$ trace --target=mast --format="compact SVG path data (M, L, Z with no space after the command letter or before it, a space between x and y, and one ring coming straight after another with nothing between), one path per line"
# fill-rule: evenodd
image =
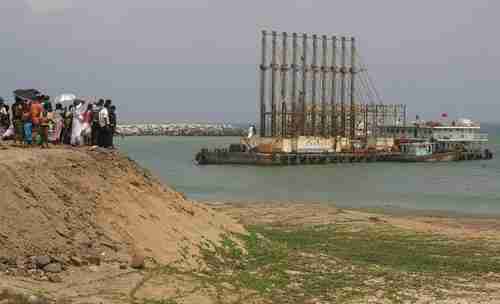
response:
M296 121L296 116L297 108L296 104L297 100L296 101L297 95L297 75L298 71L297 64L297 33L293 33L292 36L292 77L291 108L292 116L291 120L291 124L293 128L294 135L296 135L297 130Z
M331 136L336 138L337 134L337 111L336 107L337 89L336 81L337 75L336 57L337 37L333 35L332 40L332 64L331 71L332 69L331 90L331 105L330 103L331 109Z
M312 83L312 118L311 135L314 136L316 135L316 109L317 87L317 71L318 73L317 64L317 35L313 33L313 44L312 69L313 74Z
M281 136L284 137L287 135L287 106L286 102L287 94L287 74L288 70L287 59L287 41L288 37L286 32L282 32L282 54L281 77L281 103L282 107L281 120L282 124L281 129Z
M350 96L350 139L354 139L356 135L356 115L355 92L355 86L356 66L355 68L356 60L356 54L355 39L353 36L351 39L351 66L350 71L351 75Z
M326 68L327 62L327 36L323 34L322 41L322 55L321 78L321 88L322 92L321 101L321 136L325 137L327 135L326 128L326 86L327 66Z
M307 116L306 109L307 87L307 34L303 33L303 43L302 66L302 89L301 104L302 118L301 135L306 135L306 120Z
M260 73L260 137L266 137L266 68L267 70L266 63L266 36L267 34L265 30L262 33L262 43Z
M341 135L342 137L346 137L346 114L345 110L346 88L346 37L342 37L341 40L342 55L341 62Z
M276 128L277 112L276 105L277 101L276 90L277 66L277 48L276 50L277 35L276 31L272 31L272 58L271 67L272 71L271 78L271 110L272 114L271 125L271 135L272 137L276 136Z

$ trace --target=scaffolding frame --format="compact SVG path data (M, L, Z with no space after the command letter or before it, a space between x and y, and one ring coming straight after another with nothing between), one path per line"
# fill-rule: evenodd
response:
M260 74L260 137L283 137L290 138L299 136L344 137L355 139L365 139L371 136L383 136L380 126L406 125L406 104L382 104L377 92L370 91L371 78L363 78L362 73L366 72L366 68L362 66L354 37L318 35L270 32L262 31Z

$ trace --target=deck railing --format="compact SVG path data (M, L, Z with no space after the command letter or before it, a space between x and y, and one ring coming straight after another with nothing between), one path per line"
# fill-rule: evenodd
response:
M488 141L488 134L484 133L474 133L472 134L458 134L446 135L436 134L434 135L436 140L443 141L480 141L485 142L483 141Z

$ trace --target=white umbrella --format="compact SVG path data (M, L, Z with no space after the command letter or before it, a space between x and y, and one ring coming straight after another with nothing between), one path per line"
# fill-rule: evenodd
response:
M58 103L64 104L65 103L73 103L73 102L76 98L77 97L73 94L62 94L55 98L55 102Z

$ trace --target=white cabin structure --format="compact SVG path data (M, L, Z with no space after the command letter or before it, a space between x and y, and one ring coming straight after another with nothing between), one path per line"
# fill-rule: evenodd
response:
M421 143L428 142L432 145L432 151L435 153L460 150L471 151L478 151L482 149L482 146L488 143L488 135L481 133L481 129L480 124L464 119L447 123L423 122L414 122L413 124L405 126L384 126L379 129L383 137L391 137L395 139L403 140L408 143L415 142Z

